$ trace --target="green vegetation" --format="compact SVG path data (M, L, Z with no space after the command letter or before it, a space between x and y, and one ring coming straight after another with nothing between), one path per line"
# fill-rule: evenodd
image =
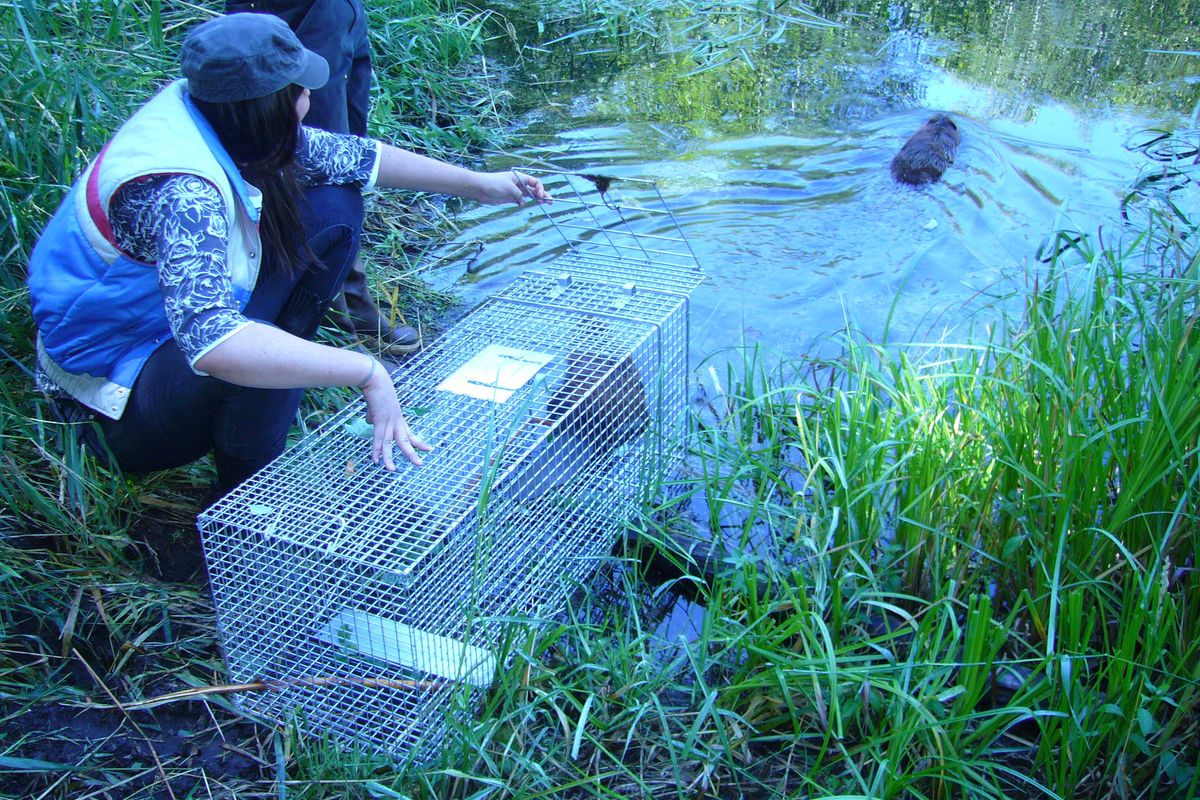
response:
M1086 250L1087 271L1072 288L1057 270L1029 288L1024 318L995 329L982 345L886 348L847 338L843 357L781 382L752 359L715 423L700 435L715 520L732 505L748 533L756 524L774 531L790 570L734 572L713 590L722 610L714 624L722 641L743 647L720 694L723 708L757 729L796 736L796 758L822 789L876 796L1099 796L1110 786L1114 796L1193 796L1197 785L1200 659L1194 566L1200 548L1197 366L1198 252L1153 225L1145 238L1126 251ZM1161 268L1142 273L1147 256Z
M641 538L670 552L694 506L704 507L712 536L748 551L722 563L714 580L676 553L683 576L667 587L647 586L634 550L558 619L519 629L509 644L511 660L472 722L460 724L439 762L417 770L238 718L225 694L131 710L135 701L224 682L208 594L188 580L197 564L167 563L174 551L195 551L194 502L209 480L206 465L131 480L99 468L47 415L29 380L32 344L21 266L37 232L81 164L131 108L172 72L178 34L207 9L185 4L98 0L75 3L6 2L0 5L0 109L3 272L0 283L0 792L47 798L120 797L435 798L532 797L1194 797L1200 794L1200 438L1200 250L1194 202L1154 195L1153 182L1140 183L1138 213L1120 247L1098 237L1074 242L1028 285L1021 315L982 328L975 344L870 344L847 331L839 358L779 364L752 350L722 375L696 425L688 474L639 523ZM380 63L409 71L383 79L374 125L422 147L458 154L487 144L504 99L471 80L483 41L498 21L434 4L373 12ZM673 645L652 633L679 590L707 607L696 642ZM390 258L406 249L408 227L386 209L374 245ZM314 396L305 413L318 422L339 397ZM1196 165L1182 164L1171 175L1194 187Z
M1024 120L1048 100L1103 113L1112 105L1135 108L1192 110L1200 100L1200 90L1192 77L1200 34L1191 22L1200 14L1195 0L1164 4L1155 0L1062 3L1055 0L960 0L931 3L882 0L822 0L812 3L686 0L646 3L509 0L514 29L499 42L517 44L532 76L546 79L517 94L517 101L541 107L596 83L620 81L624 104L609 116L632 112L637 119L688 126L699 132L715 126L726 132L755 133L781 118L799 117L811 125L877 117L903 105L922 105L928 75L925 63L935 64L966 84L994 87L992 107L979 115Z

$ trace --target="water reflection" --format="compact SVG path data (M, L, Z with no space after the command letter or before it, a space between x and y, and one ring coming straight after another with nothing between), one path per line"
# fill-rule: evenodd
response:
M699 639L703 630L704 607L676 593L666 611L653 632L657 639L670 644L677 644L681 642L693 642Z
M683 148L673 131L643 123L577 128L549 136L541 146L525 148L518 156L568 170L598 171L618 177L651 177L657 181L710 278L693 299L693 350L698 358L741 341L758 342L792 356L812 352L848 322L878 340L890 320L892 340L960 335L966 312L1018 286L1040 241L1056 225L1086 231L1116 219L1119 200L1141 157L1124 150L1120 142L1141 122L1129 117L1084 127L1064 112L1048 107L1047 126L985 123L958 112L963 137L957 160L940 184L921 191L892 184L887 163L904 140L924 120L924 112L901 112L824 137L795 132L730 138L690 139ZM454 260L438 274L464 292L469 305L495 293L523 269L543 265L552 242L526 237L535 210L481 209L464 216L464 240L483 244L468 266ZM1073 123L1074 134L1064 142L1065 123Z
M731 135L759 132L772 117L795 117L813 125L844 126L848 121L872 119L900 108L939 107L924 95L932 73L940 71L993 93L980 118L1030 119L1049 100L1097 110L1110 106L1190 112L1200 98L1194 53L1200 50L1200 30L1193 24L1200 12L1200 0L1098 0L1086 3L1057 0L826 1L812 3L816 11L837 27L785 26L784 20L798 18L796 2L730 4L700 20L652 14L666 3L561 5L545 0L512 0L513 41L524 45L519 102L540 109L569 108L584 97L610 118L637 118L669 123L718 125ZM622 31L618 38L606 35L614 27Z

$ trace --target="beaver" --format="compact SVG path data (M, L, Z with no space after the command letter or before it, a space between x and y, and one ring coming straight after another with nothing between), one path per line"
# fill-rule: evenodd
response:
M547 405L552 418L561 417L560 430L578 436L594 446L606 445L617 447L640 434L649 424L647 401L640 374L629 355L619 362L614 357L582 352L570 352L566 358L566 372L563 380L555 389Z
M574 347L565 357L565 373L548 400L547 409L551 419L557 421L562 432L572 434L594 446L618 447L641 433L650 423L649 409L642 379L630 353L622 359L609 353L621 344L619 339L606 321L598 318L587 318L579 323L573 336Z
M901 183L917 186L933 183L940 179L944 171L953 161L960 139L958 127L950 117L944 114L935 114L928 119L906 142L891 162L891 173L894 180Z

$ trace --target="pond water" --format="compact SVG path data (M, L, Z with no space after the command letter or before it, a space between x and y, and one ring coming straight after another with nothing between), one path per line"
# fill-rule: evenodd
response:
M796 25L761 11L713 21L663 21L650 11L625 19L620 38L576 35L586 19L530 20L531 10L513 13L539 26L512 36L530 46L510 82L520 108L512 154L491 158L488 167L537 166L656 180L708 276L693 298L692 364L725 347L753 342L792 357L830 347L830 332L852 325L877 341L888 327L890 340L965 338L966 311L1020 288L1044 239L1056 228L1093 232L1102 224L1116 231L1120 200L1148 159L1127 145L1145 128L1183 126L1200 100L1200 38L1189 23L1200 10L1190 2L947 2L822 3L815 10L837 27ZM531 209L489 208L464 213L456 243L445 250L434 280L474 304L492 295L525 269L545 267L550 246L523 235ZM887 165L908 136L935 110L951 114L963 136L955 161L938 184L920 190L894 184ZM684 26L688 47L662 44ZM693 44L706 38L716 44L699 51Z
M595 33L576 35L593 20L512 7L513 41L529 46L509 82L520 109L512 152L490 159L489 168L535 167L655 180L701 263L707 278L692 298L692 366L741 344L757 344L786 357L827 352L837 347L830 334L851 325L873 340L963 340L971 336L971 312L1014 294L1040 265L1038 247L1057 229L1091 233L1104 225L1107 243L1120 236L1119 207L1133 179L1153 165L1132 145L1146 128L1193 126L1200 97L1200 38L1190 21L1200 17L1198 3L1144 0L944 2L829 2L815 8L833 26L798 26L762 10L696 20L612 11L621 35L613 39L601 18ZM461 296L467 309L494 294L526 269L547 268L558 243L530 233L529 209L486 207L462 213L458 237L441 251L433 282ZM941 182L921 190L898 185L889 176L889 161L932 111L950 113L962 133L958 155ZM704 610L681 598L669 607L658 632L664 639L695 638Z

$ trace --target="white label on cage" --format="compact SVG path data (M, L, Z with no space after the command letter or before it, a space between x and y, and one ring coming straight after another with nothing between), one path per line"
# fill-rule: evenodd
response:
M496 669L495 658L488 650L451 638L434 634L360 610L342 609L316 631L316 637L325 643L455 681L466 681L481 688L490 685Z
M497 403L503 403L517 390L529 382L539 370L553 359L552 355L497 345L489 345L441 382L436 388Z

